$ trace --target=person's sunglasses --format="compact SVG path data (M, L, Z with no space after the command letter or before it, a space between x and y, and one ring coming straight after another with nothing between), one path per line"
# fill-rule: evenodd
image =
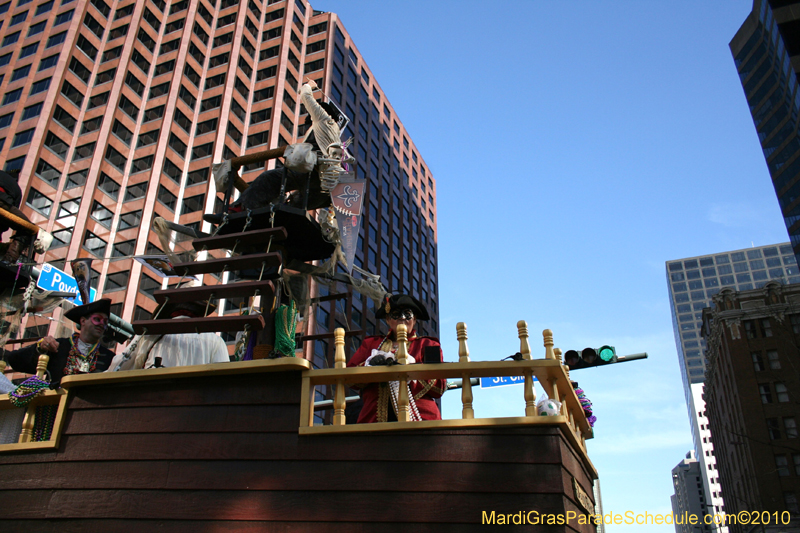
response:
M395 311L389 314L391 319L398 320L409 320L413 319L415 315L413 311L409 309L404 309L406 310Z

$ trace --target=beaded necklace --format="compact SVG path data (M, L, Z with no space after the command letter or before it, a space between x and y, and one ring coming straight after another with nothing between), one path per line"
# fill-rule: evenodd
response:
M389 394L389 399L396 414L398 410L397 404L399 392L399 381L393 381L380 384L382 389L388 388ZM421 420L421 416L417 407L416 402L410 388L410 383L407 383L408 396L409 400L409 418L412 422ZM389 353L396 354L397 349L394 345L395 341L390 337L394 332L390 330L381 342L379 350ZM384 403L379 408L380 411L388 410L386 405L386 400L382 400L383 394L379 394L379 404ZM385 411L378 414L378 421L386 421L387 417ZM411 331L408 336L409 345L416 337L415 331ZM408 355L412 357L410 353Z
M96 367L97 354L99 347L99 341L92 346L86 355L82 354L78 348L77 343L79 337L79 333L74 333L70 339L71 347L64 370L64 375L70 375L82 373L90 373L94 371Z

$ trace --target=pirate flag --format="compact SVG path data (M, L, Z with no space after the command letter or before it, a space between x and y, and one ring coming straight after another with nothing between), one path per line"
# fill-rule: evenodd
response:
M352 273L353 264L357 246L366 180L358 180L353 177L339 178L339 183L331 192L332 203L334 208L340 235L347 270Z

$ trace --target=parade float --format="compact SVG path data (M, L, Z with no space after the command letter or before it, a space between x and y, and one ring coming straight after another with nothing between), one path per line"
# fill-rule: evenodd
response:
M584 444L594 433L549 329L543 332L541 348L532 349L526 322L516 323L520 354L512 361L472 361L468 347L466 324L459 323L455 332L459 346L457 362L408 364L408 330L398 325L396 365L347 368L346 335L364 335L339 328L328 334L336 345L334 368L314 369L301 348L310 336L295 338L296 307L309 300L316 282L340 281L379 303L387 296L377 276L352 268L365 183L349 171L346 143L338 143L338 127L334 138L312 144L312 150L296 145L248 155L215 165L214 175L224 209L205 218L214 228L207 234L160 220L153 228L171 247L168 266L184 280L205 273L237 272L235 281L208 287L187 283L154 292L162 310L169 303L210 301L215 298L248 298L249 307L237 316L208 314L180 320L158 315L116 329L135 332L107 372L66 375L56 389L25 385L0 398L2 431L14 431L13 442L0 445L0 514L4 531L324 531L466 531L492 524L522 525L533 530L595 532L593 482L598 477ZM241 331L231 362L142 369L139 356L150 337L225 331ZM462 417L458 419L412 421L407 382L432 379L461 380ZM397 421L366 424L347 423L347 398L350 385L398 382ZM472 378L518 376L524 381L517 417L474 418ZM38 295L28 288L34 269L4 267L6 279L14 279L14 292L5 296L14 313L24 313ZM281 158L267 182L246 184L237 173L241 166ZM311 201L315 186L330 196L332 206L317 210ZM48 354L41 354L35 379L47 383ZM548 409L537 410L535 379L550 401ZM174 251L176 234L191 245L184 254ZM18 232L35 231L0 212ZM315 423L315 411L329 409L323 424ZM210 257L209 250L226 251L223 258ZM499 359L498 354L480 354L480 359ZM34 265L33 253L19 264ZM331 401L315 401L318 390Z

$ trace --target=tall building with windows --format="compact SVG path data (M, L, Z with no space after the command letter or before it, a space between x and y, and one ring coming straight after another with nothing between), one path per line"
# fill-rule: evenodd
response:
M752 10L729 44L739 75L778 200L794 253L800 259L800 137L798 133L798 119L800 115L800 91L798 87L798 73L800 69L800 0L754 0Z
M704 310L702 335L707 343L708 371L706 375L705 398L710 426L718 459L718 469L726 511L730 516L745 511L768 512L772 517L764 531L797 531L800 514L800 449L797 445L800 389L796 363L800 338L800 285L786 285L770 282L764 288L738 292L727 287L714 297L714 307ZM752 525L730 523L731 533L752 531Z
M705 492L703 488L701 467L692 450L687 453L684 459L673 468L672 473L673 486L675 493L671 498L673 516L683 516L687 513L700 517L705 514ZM674 524L676 533L693 533L701 531L712 531L713 525L699 524L693 526L687 522L679 524Z
M210 177L211 163L295 142L304 136L306 112L298 99L299 86L310 78L352 119L342 137L352 137L358 177L369 180L355 265L380 275L387 289L415 294L428 306L433 319L422 327L421 334L438 335L436 183L418 148L336 14L316 10L304 0L0 0L0 161L6 169L19 169L24 198L22 209L34 223L54 234L55 241L43 260L63 269L66 261L81 257L92 257L97 292L113 300L113 312L129 321L148 316L155 307L152 293L164 284L129 256L159 252L159 242L150 229L154 216L209 231L201 216L219 206L220 198ZM373 334L377 327L372 301L341 285L329 288L332 299L318 304L313 310L317 334L340 326ZM316 366L326 366L333 353L333 342L319 341L307 353ZM29 317L24 325L29 336L47 331L48 320ZM243 179L251 182L265 167L244 168ZM238 312L238 301L226 301L220 306L219 313ZM203 283L211 286L227 279L205 274Z
M709 514L719 513L723 505L712 440L703 395L707 363L704 355L706 346L701 334L703 309L712 306L712 298L724 287L730 287L736 290L747 290L763 287L769 280L777 280L785 284L800 282L800 273L791 245L786 243L694 257L666 262L666 270L675 340L696 457L700 463L706 496L705 500Z

